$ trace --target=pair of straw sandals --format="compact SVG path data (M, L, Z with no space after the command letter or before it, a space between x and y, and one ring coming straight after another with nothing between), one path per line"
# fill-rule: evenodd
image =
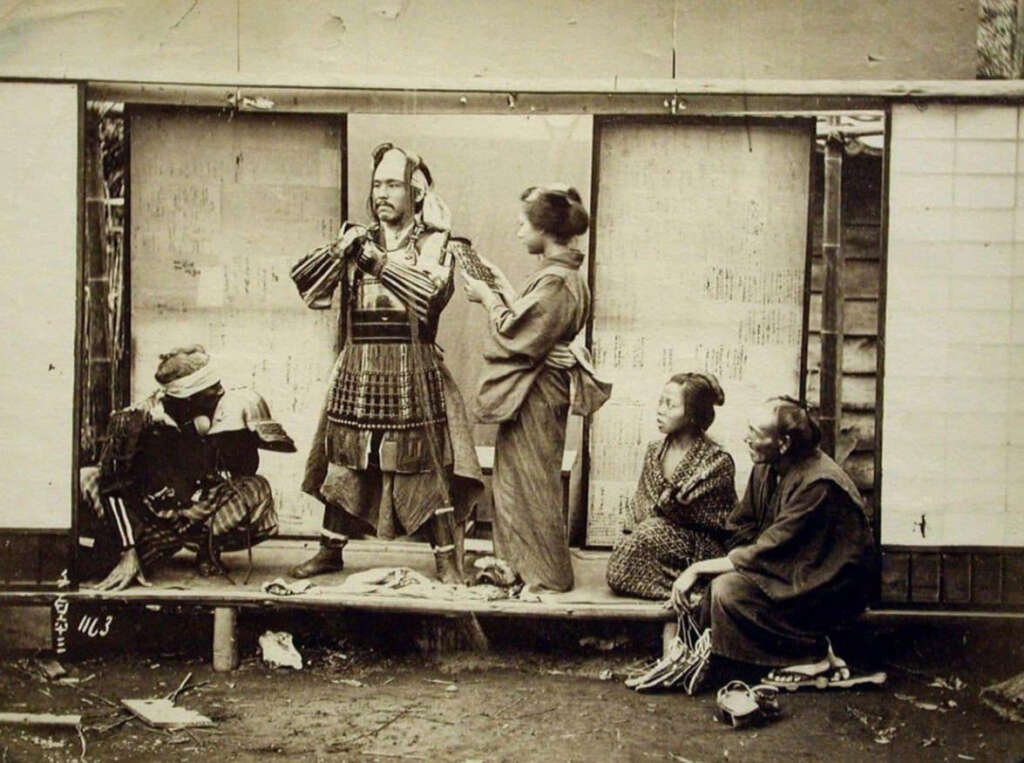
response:
M651 691L656 689L680 687L691 697L702 689L708 674L711 657L711 629L699 629L690 613L685 612L680 615L678 634L669 644L660 659L625 680L625 685L639 692ZM719 690L716 697L717 715L720 721L728 723L737 728L773 718L780 713L777 687L766 685L749 686L741 681L732 680Z
M684 610L680 615L677 635L666 647L661 658L652 664L647 665L625 680L626 686L642 693L658 689L680 687L689 695L695 694L702 688L709 669L711 656L711 629L701 630L690 613Z
M832 687L847 688L866 683L883 684L887 677L883 672L866 674L853 671L843 660L835 655L829 643L828 652L831 668L821 674L811 675L784 668L771 670L762 683L751 687L742 681L734 680L729 682L718 691L716 699L719 719L737 728L777 717L780 712L778 697L780 689L792 691L808 686L823 689ZM711 661L711 629L701 630L689 611L680 613L678 635L670 642L661 658L626 679L625 685L639 692L680 687L689 695L694 695L704 687Z

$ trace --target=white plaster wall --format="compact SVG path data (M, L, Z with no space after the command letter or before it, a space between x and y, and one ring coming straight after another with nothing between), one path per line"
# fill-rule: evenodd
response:
M0 527L52 529L71 526L74 387L77 246L78 94L74 85L0 83L0 256L3 260L0 297L0 448Z
M1024 184L1021 177L1024 130L1020 109L1011 106L935 105L927 107L897 106L893 111L883 428L882 541L887 544L942 545L1021 545L1024 541Z

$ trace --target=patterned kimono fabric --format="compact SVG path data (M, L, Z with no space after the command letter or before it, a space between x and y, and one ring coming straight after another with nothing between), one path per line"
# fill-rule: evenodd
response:
M687 451L668 480L663 474L662 463L668 440L652 442L648 445L637 490L630 504L626 527L634 526L632 532L624 534L613 550L606 573L609 586L617 593L655 600L669 598L673 579L693 562L725 555L726 520L736 503L734 463L729 454L703 435ZM663 504L658 502L665 489L671 489L673 498Z
M561 466L570 399L569 375L563 370L545 369L537 378L514 420L501 423L495 442L495 463L492 484L495 514L494 527L494 545L496 554L510 563L526 583L536 588L564 591L571 589L574 581L566 524L562 508Z

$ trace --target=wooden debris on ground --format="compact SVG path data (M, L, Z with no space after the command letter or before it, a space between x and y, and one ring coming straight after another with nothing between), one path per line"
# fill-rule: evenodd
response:
M122 703L131 713L150 726L160 728L203 727L216 725L211 719L195 711L176 706L170 699L121 699Z
M65 676L67 672L60 662L53 658L35 658L34 664L43 676L49 680L53 680Z
M0 725L48 726L71 727L78 727L81 722L81 715L75 714L23 713L0 712Z
M1017 722L1024 722L1024 672L1005 681L987 687L981 691L980 696L981 700L1003 718Z

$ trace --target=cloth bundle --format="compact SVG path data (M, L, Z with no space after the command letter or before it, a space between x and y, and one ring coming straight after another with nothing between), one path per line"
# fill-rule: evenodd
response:
M460 585L444 583L432 579L408 567L388 567L386 568L375 568L352 574L340 586L320 587L319 592L404 597L429 599L437 601L489 601L509 598L507 591L492 585L478 585L470 587Z

